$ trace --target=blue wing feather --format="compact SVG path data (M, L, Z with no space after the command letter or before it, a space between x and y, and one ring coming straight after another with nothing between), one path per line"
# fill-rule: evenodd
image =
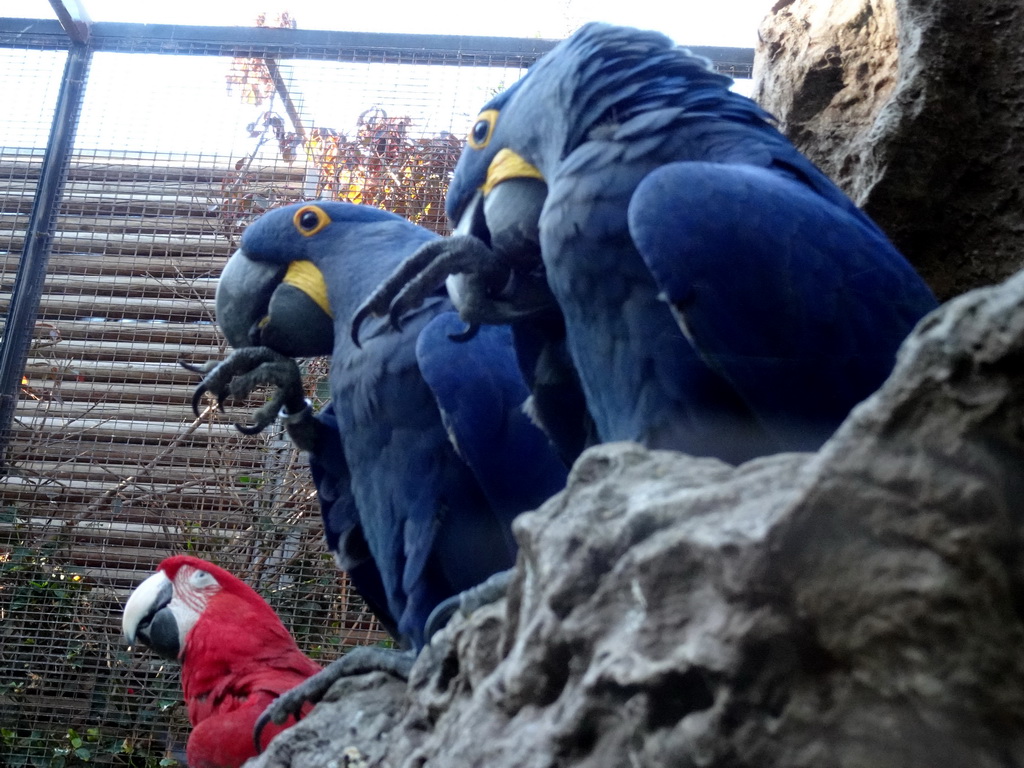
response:
M583 450L599 442L593 420L587 407L580 381L567 348L564 320L559 310L549 310L533 318L515 323L511 328L516 357L524 382L530 391L529 411L542 426L566 466L572 466Z
M483 326L469 341L454 341L450 338L465 328L456 312L446 312L435 317L420 333L416 350L420 371L433 392L450 438L460 457L469 465L506 531L513 517L523 511L535 508L564 486L567 472L548 436L531 420L526 408L530 393L522 379L516 357L511 330L505 326Z
M788 449L816 448L856 403L870 395L891 369L898 346L916 320L936 305L934 298L910 266L877 229L862 216L835 205L814 190L772 170L751 166L693 162L666 165L648 175L636 190L629 207L629 226L634 242L702 361L729 382L762 424Z

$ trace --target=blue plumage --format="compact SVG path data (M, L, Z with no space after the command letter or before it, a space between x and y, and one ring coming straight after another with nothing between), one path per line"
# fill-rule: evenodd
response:
M629 225L639 251L701 361L725 381L751 411L770 444L793 449L815 449L827 438L853 405L875 389L891 371L897 346L934 300L918 277L875 227L858 212L833 205L805 185L762 167L709 163L675 163L652 172L639 184L629 207ZM716 213L711 217L700 214L705 206Z
M517 366L511 330L506 326L487 326L466 342L454 342L451 337L464 331L465 325L454 310L437 315L418 336L416 350L420 372L431 389L442 415L442 419L457 453L472 470L494 512L508 529L513 518L525 509L534 509L565 485L566 469L548 438L531 419L525 406L530 395Z
M931 292L876 226L772 125L771 118L749 99L729 90L730 80L660 34L596 23L587 25L544 57L517 83L486 105L475 123L449 189L447 210L457 225L452 252L474 239L494 250L483 281L461 259L448 285L465 320L485 323L511 317L517 328L535 321L517 294L517 278L543 274L565 329L565 343L600 441L629 440L738 462L768 452L819 447L855 404L875 390L891 370L897 347L919 318L937 305ZM526 179L536 193L528 206ZM379 294L367 306L380 306Z
M382 577L366 540L359 512L351 488L351 479L332 403L328 403L315 417L316 432L313 444L309 446L310 469L321 510L325 542L340 569L346 572L353 586L388 633L398 639L399 631L390 610Z
M286 206L264 214L244 231L240 248L223 271L217 294L218 320L233 347L270 347L285 356L331 354L331 403L312 425L302 415L302 404L292 394L284 401L289 432L311 453L311 466L320 497L328 543L359 589L402 643L418 650L426 641L424 623L438 603L513 565L516 547L509 528L512 516L539 504L563 486L566 470L536 425L524 423L523 402L527 396L505 329L495 328L466 343L453 342L445 333L456 318L442 289L404 317L401 332L379 322L358 347L341 328L360 300L406 256L437 236L385 211L343 203L321 202Z

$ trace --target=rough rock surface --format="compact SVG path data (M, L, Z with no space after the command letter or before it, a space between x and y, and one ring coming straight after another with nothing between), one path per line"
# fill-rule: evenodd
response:
M282 735L250 766L309 768L369 766L609 767L644 766L986 768L1024 765L1024 568L1021 529L1024 501L1024 273L1001 285L963 295L924 320L905 344L891 380L855 411L820 453L769 456L735 468L715 461L617 443L592 449L576 464L566 491L516 523L521 552L509 598L452 623L419 658L408 685L378 674L341 681L311 716Z
M810 0L779 0L762 24L755 66L755 99L780 119L782 129L876 220L943 299L971 288L1000 281L1024 266L1024 154L1024 4L1017 0L841 0L825 3Z

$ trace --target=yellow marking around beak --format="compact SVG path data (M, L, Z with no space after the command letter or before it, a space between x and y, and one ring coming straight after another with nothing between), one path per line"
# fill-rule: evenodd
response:
M498 184L504 181L515 178L535 178L543 181L544 177L536 167L508 148L503 148L495 156L488 168L486 180L480 189L486 196Z
M321 272L311 261L305 260L290 262L283 280L284 283L296 287L308 296L329 316L334 318L328 301L326 284Z

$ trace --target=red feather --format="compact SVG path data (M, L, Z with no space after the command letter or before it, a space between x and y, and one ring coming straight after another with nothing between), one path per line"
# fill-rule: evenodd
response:
M220 567L191 556L174 556L163 561L159 566L173 582L182 566L202 570L213 576L220 588L210 596L200 617L186 637L180 659L183 692L193 730L186 745L189 768L235 768L257 754L253 740L253 725L268 704L282 693L321 671L321 667L302 652L271 607L249 586ZM279 726L269 724L261 733L261 747L265 747L272 737L294 722Z

